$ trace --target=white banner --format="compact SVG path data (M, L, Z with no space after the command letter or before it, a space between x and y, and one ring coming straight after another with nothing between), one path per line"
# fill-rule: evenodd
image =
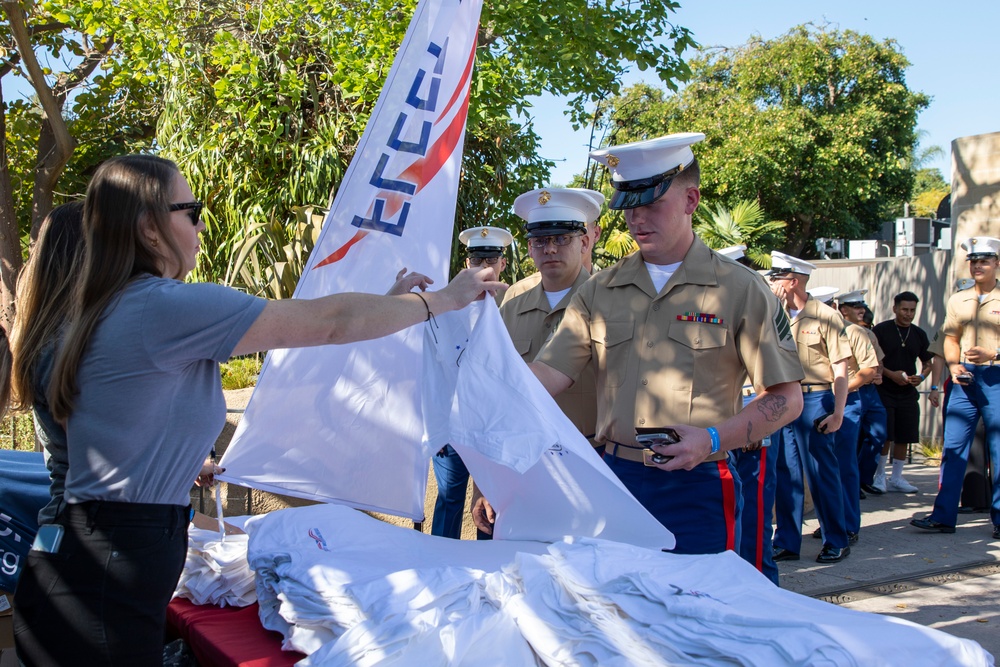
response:
M429 275L438 289L446 284L481 0L421 0L336 198L294 297L309 298L351 291L385 293L402 267ZM421 327L415 327L393 336L357 344L274 351L268 354L256 388L223 462L225 481L284 494L385 512L422 521L428 463L419 446L423 429L420 409Z

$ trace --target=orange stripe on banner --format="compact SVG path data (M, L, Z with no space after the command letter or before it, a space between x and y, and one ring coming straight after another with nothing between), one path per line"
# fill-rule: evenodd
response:
M435 143L428 151L426 157L417 160L404 170L399 179L417 184L417 193L433 179L455 150L464 131L470 96L467 90L461 109Z
M451 97L439 116L434 122L435 125L448 115L451 108L457 101L461 93L466 87L471 76L472 71L475 59L476 47L477 46L475 39L472 44L467 63L458 83L455 88Z
M314 269L334 263L342 259L352 247L367 235L369 231L359 230L352 239L326 258L313 267Z
M765 507L764 502L764 482L768 463L767 458L768 447L762 447L760 450L760 458L758 476L757 503L757 515L756 548L755 565L758 570L763 572L764 526Z
M732 475L726 460L724 459L717 462L722 490L723 500L723 509L726 527L726 549L736 551L735 536L735 509L736 505L735 496L735 487Z

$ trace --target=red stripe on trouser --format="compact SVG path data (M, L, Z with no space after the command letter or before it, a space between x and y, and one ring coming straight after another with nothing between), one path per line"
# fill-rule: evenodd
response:
M735 536L735 509L736 505L735 496L735 487L732 475L726 460L721 460L717 462L721 485L723 500L723 512L726 528L726 549L736 551Z
M755 566L759 571L763 571L764 525L764 481L766 476L768 447L761 447L760 452L758 476L757 501L757 516L756 545Z

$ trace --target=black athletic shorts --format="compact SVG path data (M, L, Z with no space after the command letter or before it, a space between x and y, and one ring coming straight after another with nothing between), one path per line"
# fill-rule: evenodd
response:
M887 414L887 440L897 444L919 443L919 430L920 412L918 399L909 397L897 399L888 398L883 394L880 395Z

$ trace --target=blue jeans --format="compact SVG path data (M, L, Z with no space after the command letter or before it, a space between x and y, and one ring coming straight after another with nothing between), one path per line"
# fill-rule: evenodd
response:
M957 524L957 515L968 457L978 421L981 417L984 423L986 441L991 463L993 491L991 513L992 525L1000 525L1000 366L979 366L964 364L974 379L967 385L952 384L944 409L944 452L940 475L940 487L930 519L951 526Z
M463 461L450 445L445 445L439 453L432 457L434 471L437 484L437 495L431 529L432 535L456 539L460 539L469 477L469 473Z
M833 412L834 398L832 390L803 393L803 411L796 420L771 436L773 444L778 439L775 546L797 553L801 551L801 531L804 507L804 475L808 477L813 500L823 533L824 544L837 548L846 548L848 544L839 461L836 453L835 434L818 433L813 424L817 418Z
M727 460L703 462L691 470L666 471L614 456L618 446L609 444L603 459L638 501L659 521L673 533L676 539L676 546L672 553L683 554L707 554L735 550L740 541L740 512L742 505L740 482Z
M870 384L859 388L862 410L857 454L860 482L869 486L873 483L876 472L876 461L887 438L887 414L874 384Z

